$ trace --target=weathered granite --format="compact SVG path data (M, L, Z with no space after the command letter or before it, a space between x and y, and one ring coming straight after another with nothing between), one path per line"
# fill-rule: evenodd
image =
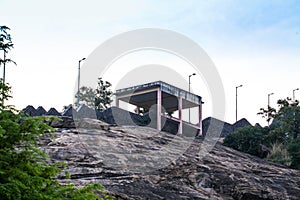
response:
M60 116L61 115L55 108L51 107L45 114L46 115L56 116Z
M66 108L65 108L61 115L64 116L69 117L73 117L73 114L77 113L76 112L76 110L72 107L74 106L70 105Z
M41 116L46 114L46 110L41 106L39 106L36 110L36 114L37 116Z
M23 113L29 116L36 116L37 114L36 113L36 109L31 105L29 105L21 111L25 112Z
M232 125L234 130L236 130L240 128L242 128L248 126L252 126L247 119L243 118L239 120Z
M155 129L145 127L123 126L113 126L97 120L84 119L75 123L78 129L60 129L54 134L55 140L46 137L40 141L41 148L50 155L52 161L60 161L68 163L68 169L71 174L71 180L63 180L63 173L59 178L62 183L71 182L78 186L88 183L100 183L104 185L109 193L119 198L126 199L236 199L243 200L274 199L299 199L300 189L300 172L283 166L274 164L250 155L242 153L218 144L203 158L200 150L208 148L210 143L183 137L179 137L163 132L158 133ZM181 154L182 147L187 149ZM164 152L159 151L164 148Z

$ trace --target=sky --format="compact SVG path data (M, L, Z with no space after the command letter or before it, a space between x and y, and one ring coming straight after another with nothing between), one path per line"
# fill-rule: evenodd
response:
M184 35L201 46L213 62L217 69L222 80L225 94L225 121L235 123L235 88L242 83L243 87L238 88L238 118L247 118L253 125L258 122L266 126L266 121L256 114L261 107L267 107L268 93L274 93L270 98L270 105L276 108L276 100L292 96L292 91L300 86L300 2L296 0L250 1L227 0L197 1L95 1L60 1L56 0L48 1L26 0L0 0L0 25L5 25L9 27L15 47L7 56L17 62L17 67L11 64L7 66L6 75L7 82L12 86L13 96L9 103L21 109L29 105L42 106L46 109L54 107L61 111L64 106L73 102L76 85L78 62L82 57L88 57L101 44L114 36L124 32L144 28L154 28L171 30ZM114 63L112 67L126 69L122 74L119 70L108 72L104 77L113 84L114 90L125 73L140 66L151 64L167 66L177 71L187 81L190 74L194 73L194 69L177 57L163 52L156 52L146 51L133 53L123 57ZM212 116L212 106L209 85L204 85L202 75L198 74L190 79L193 92L201 96L205 103L203 109L203 117ZM300 99L300 91L296 91L296 99Z

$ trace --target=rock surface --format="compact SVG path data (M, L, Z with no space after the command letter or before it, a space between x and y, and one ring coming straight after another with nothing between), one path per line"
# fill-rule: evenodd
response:
M71 180L63 180L63 173L59 178L62 183L71 182L76 185L80 186L87 183L100 183L104 185L109 194L122 199L238 199L243 200L274 199L300 199L300 172L286 168L234 150L212 142L183 137L156 131L155 129L131 126L112 126L96 120L84 120L77 123L77 129L59 129L54 135L56 139L45 138L40 141L41 148L50 155L52 161L62 161L67 163L71 176ZM212 147L211 151L205 152Z

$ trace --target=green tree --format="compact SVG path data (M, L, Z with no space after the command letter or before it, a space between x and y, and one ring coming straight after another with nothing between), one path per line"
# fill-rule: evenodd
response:
M268 122L272 121L271 125L264 128L258 127L243 128L238 130L226 137L224 141L224 145L228 146L241 151L255 155L259 155L259 152L256 151L257 147L262 144L270 148L271 150L268 159L279 163L289 165L293 168L300 169L300 107L298 101L293 101L289 98L285 98L277 101L278 106L278 110L268 107L268 110L262 109L260 110L259 114L266 118Z
M92 89L94 88L84 86L80 88L80 103L82 103L92 108L95 108L95 102L96 94L96 90ZM76 102L75 106L78 107L77 102ZM77 93L75 97L78 98Z
M107 196L102 185L98 184L87 185L80 189L75 188L73 185L60 185L56 178L61 169L64 165L61 163L57 163L50 165L48 156L38 148L37 139L47 133L54 131L54 129L43 122L46 120L54 120L53 118L37 117L28 117L23 115L11 106L7 106L1 103L0 107L0 199L15 200L48 199L48 200L57 199L94 199L100 199L99 195L96 195L94 192L100 193L103 199L111 199L111 197ZM0 89L1 91L0 102L10 97L10 87L2 82L0 78Z
M287 140L294 140L300 137L300 109L298 100L294 101L293 101L289 98L281 100L278 100L279 110L274 117L274 120L278 121L280 125L280 128L281 132L285 134Z
M268 126L264 128L256 126L252 127L253 126L248 126L239 129L227 136L224 140L223 145L230 147L243 152L262 157L260 150L260 145L268 145L267 134L269 130Z
M11 30L6 26L0 26L0 50L4 51L3 52L3 58L4 59L0 58L0 65L3 65L3 83L5 83L5 68L7 63L12 63L16 65L16 63L12 60L8 58L6 58L6 56L10 50L14 47L14 43L13 45L12 40L10 33L9 35L8 30Z
M98 84L96 90L95 105L96 109L101 110L107 109L111 104L112 100L112 96L113 94L110 88L112 87L111 83L107 81L103 81L102 78L99 78L98 80Z
M292 141L287 145L287 149L289 153L289 154L291 157L291 168L298 169L300 169L300 140L299 138L297 139Z
M261 108L260 107L260 112L257 113L257 114L262 116L262 118L265 118L268 123L269 124L276 114L276 109L269 106L268 107L267 109Z
M267 157L267 160L278 163L288 166L292 165L291 164L292 159L290 155L287 150L286 146L282 143L273 143L272 146L271 150Z
M111 83L107 81L103 81L102 78L98 78L98 81L96 89L89 87L84 86L80 88L80 103L82 103L88 106L96 109L101 110L107 109L111 105L113 92L111 90ZM75 94L75 98L78 98L77 94L76 96ZM74 104L78 107L79 105Z

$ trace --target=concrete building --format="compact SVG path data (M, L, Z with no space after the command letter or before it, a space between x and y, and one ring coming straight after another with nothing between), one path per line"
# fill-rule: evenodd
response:
M116 91L116 107L119 107L119 101L123 101L131 104L137 106L138 110L140 108L144 108L149 110L153 105L156 105L157 125L157 129L161 131L162 127L161 120L162 122L162 116L178 122L179 121L178 134L182 134L183 123L194 128L198 129L198 135L202 135L202 97L184 90L161 81L157 81L149 83L126 88L120 89ZM198 107L199 111L198 121L197 125L192 124L182 120L182 110L192 108L194 107ZM165 114L166 113L173 112L178 110L178 118L172 117ZM166 112L162 112L162 108L164 108Z

